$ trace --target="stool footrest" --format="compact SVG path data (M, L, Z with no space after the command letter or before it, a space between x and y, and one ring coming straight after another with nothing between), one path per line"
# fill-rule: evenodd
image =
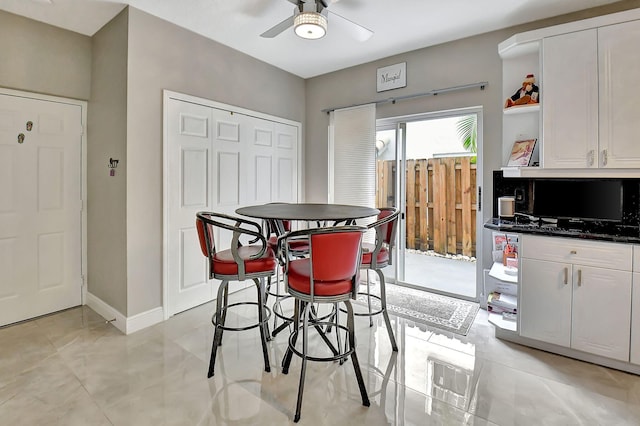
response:
M328 362L341 360L346 358L354 352L355 347L349 347L348 340L345 344L345 348L344 352L331 356L324 357L305 355L300 351L296 349L293 343L297 338L299 332L302 328L302 325L298 330L294 330L289 337L289 342L288 347L293 353L302 358L306 358L307 360L321 362ZM311 326L330 326L338 328L346 332L349 331L347 327L342 325L336 324L335 322L321 321L314 321L309 324Z
M382 307L378 310L369 312L355 312L354 310L354 316L366 316L370 317L383 313L386 309L386 307ZM362 295L366 297L370 297L378 300L382 306L382 302L380 296L375 295L364 292L358 292L357 295L360 296ZM344 308L340 308L341 312L346 313L346 311Z
M231 327L218 324L217 319L217 312L214 313L212 317L212 324L222 330L229 331L243 331L255 328L263 325L270 319L271 315L271 309L265 305L264 307L266 314L262 322L259 321L244 327ZM248 305L252 305L256 306L260 305L256 302L239 302L230 304L222 308L220 315L224 317L226 311L233 307Z

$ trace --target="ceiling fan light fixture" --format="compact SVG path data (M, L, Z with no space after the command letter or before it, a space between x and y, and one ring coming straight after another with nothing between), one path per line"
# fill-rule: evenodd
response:
M324 37L327 31L327 20L325 16L317 12L302 12L295 16L294 23L294 31L299 37L307 39L318 39Z

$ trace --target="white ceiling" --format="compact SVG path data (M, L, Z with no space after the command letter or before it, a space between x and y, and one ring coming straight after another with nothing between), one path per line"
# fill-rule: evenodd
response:
M341 0L333 0L328 9L371 30L375 34L365 42L356 41L338 25L332 26L330 14L328 34L320 40L303 40L294 35L292 27L271 40L259 35L292 14L295 6L286 0L0 0L0 9L90 36L121 11L127 4L197 33L304 78L308 78L408 51L541 19L615 2L619 0Z

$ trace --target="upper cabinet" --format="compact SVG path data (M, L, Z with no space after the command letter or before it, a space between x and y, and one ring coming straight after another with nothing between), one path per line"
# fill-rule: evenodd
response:
M599 133L600 167L627 168L640 168L640 145L637 138L640 133L640 123L638 111L640 103L633 87L638 84L638 72L640 68L640 20L598 28L598 47L600 124Z
M542 164L544 168L640 168L640 144L636 142L640 129L640 122L637 118L638 98L632 89L640 65L640 50L636 48L640 40L640 21L633 21L604 27L544 38L542 45L542 62L544 79L545 101L542 111Z
M640 128L637 110L640 104L633 88L640 65L640 8L628 11L517 34L499 45L499 52L503 61L503 93L505 98L516 88L524 73L536 73L540 91L540 111L523 114L515 114L507 108L503 117L503 154L506 159L514 141L520 138L537 138L540 151L540 167L518 169L517 174L505 170L505 175L518 176L563 176L563 170L573 170L572 176L620 176L636 172L631 170L640 168L640 145L636 141Z
M543 142L542 151L542 165L546 168L575 168L598 167L598 91L597 30L594 29L544 38L542 45L545 104L542 113Z

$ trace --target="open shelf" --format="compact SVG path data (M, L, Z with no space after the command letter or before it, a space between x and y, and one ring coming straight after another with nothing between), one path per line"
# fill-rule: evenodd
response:
M510 275L505 272L505 267L502 263L498 262L494 262L489 272L489 275L497 279L507 282L512 283L518 283L518 278L517 274L515 275Z
M517 321L512 321L504 319L501 314L489 312L488 321L497 327L504 330L514 331L513 332L517 331Z
M507 108L503 110L504 115L526 114L527 113L536 113L540 111L540 104L529 104L531 105L514 106Z

